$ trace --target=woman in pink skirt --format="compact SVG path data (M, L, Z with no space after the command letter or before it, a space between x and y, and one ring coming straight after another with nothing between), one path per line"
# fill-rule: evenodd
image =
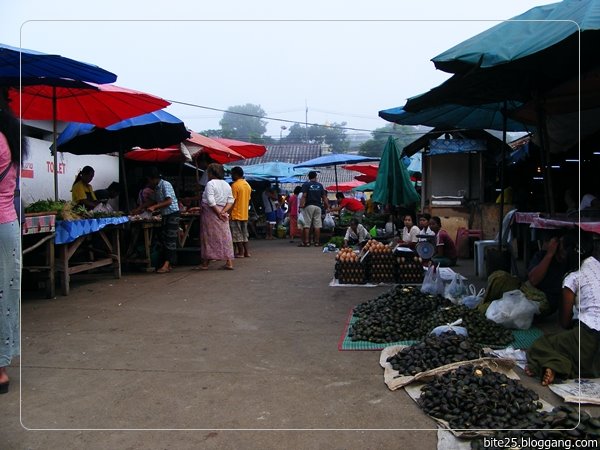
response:
M196 269L207 270L210 260L225 260L226 262L222 269L233 270L233 261L234 257L232 237L229 225L229 212L233 206L234 200L230 186L224 179L224 170L222 164L212 163L206 169L208 180L202 197L200 231L201 235L201 265Z

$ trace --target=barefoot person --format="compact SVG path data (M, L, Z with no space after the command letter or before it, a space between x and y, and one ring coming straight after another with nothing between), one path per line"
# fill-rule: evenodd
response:
M230 185L224 179L224 170L222 164L212 163L207 168L208 182L202 195L201 218L201 252L202 264L195 269L208 270L209 260L225 260L226 262L222 269L233 270L233 262L234 256L232 236L229 224L229 212L233 206L234 200Z
M14 201L21 158L26 156L26 149L25 140L20 137L20 123L12 114L4 103L0 108L0 274L1 283L0 290L1 294L0 299L0 394L8 393L10 380L7 371L13 357L19 355L19 320L21 256L21 235L19 223ZM1 102L5 101L3 95Z
M560 325L570 330L558 334L542 337L533 343L527 354L527 367L525 371L528 375L540 377L542 385L546 386L553 383L558 378L600 377L600 260L600 241L596 240L593 246L593 253L583 261L579 271L568 273L563 282L563 296L559 315ZM580 253L583 257L592 251L591 237L582 235ZM573 322L574 305L578 313L578 321Z

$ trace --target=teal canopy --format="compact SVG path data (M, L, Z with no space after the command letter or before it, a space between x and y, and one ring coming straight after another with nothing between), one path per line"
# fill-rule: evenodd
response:
M373 201L383 204L390 204L395 206L404 205L408 205L420 201L420 197L410 179L410 176L401 158L401 152L394 138L390 136L385 146L381 159L372 197Z
M582 50L597 52L597 47L588 47L589 43L596 42L598 38L591 32L600 29L600 0L564 0L563 1L533 8L468 39L438 55L432 59L437 69L452 73L463 73L474 68L485 69L528 58L547 50L551 52L555 59L550 62L555 65L564 65L568 59L575 61L578 55L578 31L581 31Z

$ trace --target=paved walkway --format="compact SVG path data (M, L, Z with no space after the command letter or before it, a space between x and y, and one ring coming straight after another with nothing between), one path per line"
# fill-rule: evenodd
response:
M213 262L209 271L194 271L189 267L178 267L170 274L126 273L119 281L104 275L74 277L70 296L52 300L36 299L28 292L23 300L21 378L16 360L10 394L1 396L0 449L183 449L191 448L280 449L359 449L435 449L437 440L434 425L402 391L390 392L384 384L377 351L338 352L337 345L350 309L361 302L375 297L388 288L328 288L333 272L333 254L323 254L319 248L299 248L285 240L251 242L252 258L236 260L235 271L218 270L220 263ZM468 276L472 273L472 261L466 261L457 269ZM544 397L557 404L555 395L536 386ZM21 425L36 431L26 430L19 424L19 387L21 392ZM373 431L400 428L416 431Z

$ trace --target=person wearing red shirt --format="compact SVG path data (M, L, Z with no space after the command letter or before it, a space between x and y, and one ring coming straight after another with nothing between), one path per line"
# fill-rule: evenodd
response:
M353 214L353 218L356 218L360 223L364 214L365 208L361 201L354 198L348 197L346 198L342 192L336 193L337 203L337 207L331 208L331 211L340 211L344 208Z
M441 218L434 216L430 218L429 227L436 235L436 252L432 258L432 261L442 267L446 267L455 266L457 259L457 252L455 244L451 237L445 230L441 229Z

